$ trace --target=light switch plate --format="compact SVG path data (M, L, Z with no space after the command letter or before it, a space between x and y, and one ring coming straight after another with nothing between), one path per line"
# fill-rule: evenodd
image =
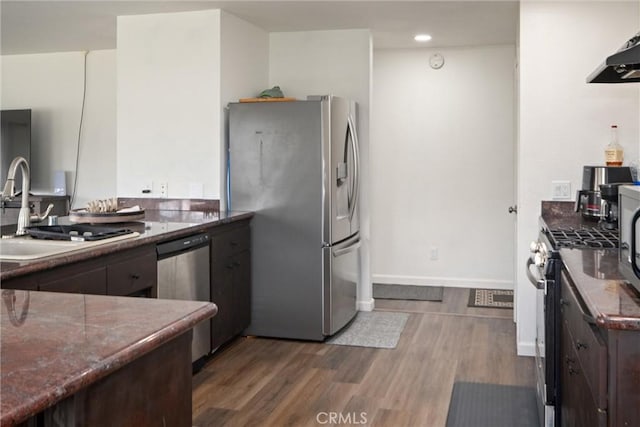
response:
M552 181L552 200L568 200L572 198L571 191L571 181Z

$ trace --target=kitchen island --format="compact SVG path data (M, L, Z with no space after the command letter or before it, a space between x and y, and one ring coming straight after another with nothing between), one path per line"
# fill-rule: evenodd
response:
M218 310L214 303L10 290L2 290L1 323L0 424L4 426L35 425L35 416L39 425L96 426L152 425L191 426L191 329L198 323L214 316Z

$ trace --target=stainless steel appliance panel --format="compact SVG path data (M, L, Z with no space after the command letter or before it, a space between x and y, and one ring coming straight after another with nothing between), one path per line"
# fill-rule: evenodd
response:
M631 283L634 288L640 292L640 277L638 273L638 267L640 264L640 226L637 225L640 220L640 186L619 186L619 236L620 240L619 247L619 268L624 277Z
M324 277L329 283L325 284L324 304L324 335L332 335L345 326L356 314L356 298L360 264L359 257L360 239L358 234L341 243L323 249L323 263L330 263L330 274Z
M233 210L254 210L255 215L251 223L252 237L252 323L245 333L251 335L318 340L323 340L323 270L322 255L323 235L324 177L322 103L301 101L276 103L231 104L229 116L230 148L230 204Z
M166 258L158 259L158 298L163 299L201 301L210 301L210 272L209 267L210 263L209 246L205 246L194 249L176 253L173 257L170 253ZM211 322L207 320L196 325L193 330L192 353L192 363L211 352Z

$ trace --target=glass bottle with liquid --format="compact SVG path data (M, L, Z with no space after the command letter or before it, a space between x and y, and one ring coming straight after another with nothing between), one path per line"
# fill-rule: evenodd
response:
M605 158L607 166L621 166L623 162L623 150L622 146L618 142L618 130L617 125L611 125L611 138L609 143L605 149Z

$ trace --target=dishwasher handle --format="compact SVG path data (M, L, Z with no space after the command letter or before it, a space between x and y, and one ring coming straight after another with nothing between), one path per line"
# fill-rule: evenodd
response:
M204 247L209 245L209 235L202 233L163 243L156 245L156 249L158 260L178 255L182 253Z

